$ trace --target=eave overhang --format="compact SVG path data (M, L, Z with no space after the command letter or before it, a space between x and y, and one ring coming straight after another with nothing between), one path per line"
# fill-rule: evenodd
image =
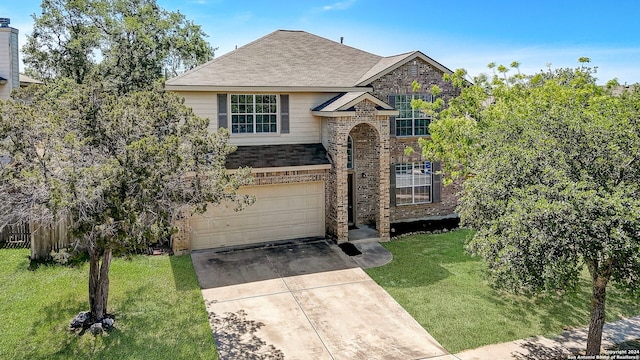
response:
M376 115L383 116L396 116L400 113L390 105L372 95L371 93L363 91L357 91L340 94L326 102L312 109L312 115L323 117L348 117L356 115L355 106L364 101L372 102L376 108Z
M374 90L370 87L308 87L300 86L226 86L204 85L166 85L164 89L171 91L191 91L214 92L240 92L263 93L267 92L276 93L307 93L311 92L328 93L340 93L369 91Z

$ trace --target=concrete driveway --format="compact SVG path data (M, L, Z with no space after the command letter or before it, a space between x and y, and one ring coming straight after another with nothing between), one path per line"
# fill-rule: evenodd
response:
M330 242L324 240L312 242L294 242L280 246L227 252L193 251L192 258L212 324L217 346L221 359L453 359L432 336L427 333L404 309L360 268L355 261Z

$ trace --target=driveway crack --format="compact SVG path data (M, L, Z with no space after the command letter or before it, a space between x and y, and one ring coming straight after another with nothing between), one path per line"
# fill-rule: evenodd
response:
M302 312L312 328L316 334L322 345L326 350L332 360L335 360L335 358L328 348L325 342L304 309L301 304L299 300L294 293L294 291L292 290L284 279L282 275L278 270L278 269L272 261L268 254L265 256L279 277L284 284L288 291L291 295L299 308Z

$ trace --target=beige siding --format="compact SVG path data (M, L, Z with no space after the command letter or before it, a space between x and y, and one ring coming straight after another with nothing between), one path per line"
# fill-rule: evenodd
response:
M203 118L208 118L210 122L209 125L209 131L212 132L216 131L217 127L217 99L215 93L207 92L178 92L178 95L185 97L185 105L192 108L195 114Z
M234 211L232 206L228 207L224 205L209 208L205 214L192 216L190 220L190 230L191 246L192 250L243 245L290 239L310 237L321 237L325 235L324 220L324 182L309 182L278 185L266 185L241 188L240 193L255 195L256 203L239 212Z
M320 118L312 116L311 109L321 104L336 95L335 93L289 93L290 132L287 134L282 134L264 135L260 134L246 135L231 135L230 143L234 145L255 145L278 144L307 143L318 143L322 141L321 120ZM179 92L179 95L184 96L186 105L192 107L195 113L200 116L210 119L210 131L215 131L217 128L217 93L211 92Z
M330 148L329 147L328 141L329 137L328 122L326 118L321 119L321 141L325 148L326 149Z

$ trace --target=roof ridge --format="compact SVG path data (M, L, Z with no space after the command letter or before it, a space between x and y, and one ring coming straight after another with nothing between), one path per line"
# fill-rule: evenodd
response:
M300 31L307 34L323 40L332 42L337 44L343 46L347 47L362 53L375 56L379 58L383 58L383 56L366 51L343 43L340 43L334 40L332 40L328 38L304 31Z

